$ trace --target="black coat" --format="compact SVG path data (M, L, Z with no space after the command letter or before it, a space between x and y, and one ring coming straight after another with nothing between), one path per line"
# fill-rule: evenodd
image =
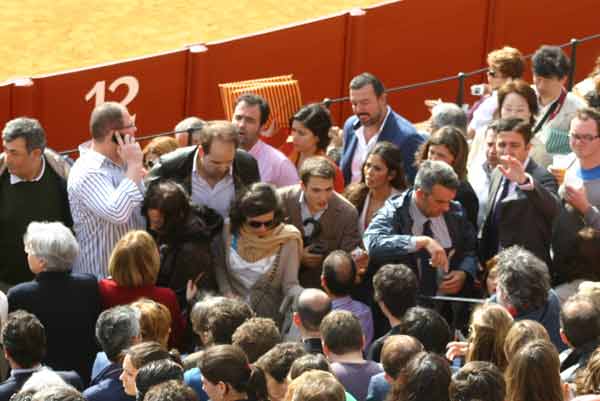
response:
M95 324L100 311L100 300L96 278L91 275L66 272L40 272L33 281L20 284L10 289L8 295L9 311L22 309L36 315L45 328L47 339L47 349L46 356L42 362L55 370L75 370L79 375L85 384L89 383L92 364L98 349L95 338Z
M12 395L18 392L35 371L33 370L28 370L26 371L12 374L8 379L0 384L0 401L9 401ZM55 371L66 383L71 385L81 392L84 386L78 374L73 371Z
M197 148L197 146L192 146L181 148L162 156L149 173L147 180L149 184L161 179L170 179L182 184L188 193L191 194L191 174ZM250 154L243 150L237 149L233 162L232 171L236 195L238 194L240 190L256 182L260 181L260 176L257 161Z

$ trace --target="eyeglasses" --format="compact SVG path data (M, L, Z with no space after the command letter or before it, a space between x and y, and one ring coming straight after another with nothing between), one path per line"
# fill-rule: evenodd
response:
M577 140L583 142L591 142L599 137L598 135L586 134L581 134L569 133L569 138L572 140Z
M132 129L130 128L137 128L136 126L135 119L136 121L135 115L130 117L131 119L131 124L122 127L118 130Z
M488 69L487 72L488 75L492 77L496 77L498 73L496 73L498 72L492 69Z
M267 229L271 228L275 225L275 221L276 220L272 219L271 220L265 221L264 222L251 220L247 221L247 224L251 227L257 229L261 228L263 226Z

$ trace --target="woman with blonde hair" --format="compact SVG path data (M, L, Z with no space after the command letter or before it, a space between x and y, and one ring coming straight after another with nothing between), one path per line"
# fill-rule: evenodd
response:
M516 354L511 356L510 362L505 373L505 377L507 386L507 392L506 401L564 401L563 388L560 377L560 365L558 352L551 342L543 340L535 340L523 346Z
M507 360L518 352L523 346L532 341L541 340L550 341L550 338L545 328L538 322L531 320L521 320L513 323L506 336L504 344L504 352Z
M159 253L153 238L145 231L138 230L128 232L117 242L110 257L108 269L110 277L99 282L99 288L103 310L118 305L128 304L142 298L148 298L165 305L169 310L172 318L170 346L176 346L181 336L185 323L175 293L171 289L156 286L160 263ZM188 295L192 295L189 300L193 295L191 290Z
M504 345L507 334L513 323L513 319L503 306L495 304L484 304L473 311L469 328L470 332L467 342L452 342L448 344L448 351L447 355L450 360L459 355L465 355L466 362L477 361L485 361L494 363L502 372L507 367L507 359L504 352Z
M156 341L166 348L168 347L169 336L171 331L172 317L168 308L163 304L147 298L141 298L130 305L141 312L139 320L140 324L140 329L141 341Z
M158 158L164 154L171 152L175 150L180 146L176 139L168 136L153 138L143 149L143 161L144 165L147 169L151 169L156 162Z

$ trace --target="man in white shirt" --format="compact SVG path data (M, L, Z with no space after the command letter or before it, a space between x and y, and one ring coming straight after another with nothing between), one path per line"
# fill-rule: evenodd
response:
M370 73L365 72L353 78L350 83L350 99L355 115L350 117L344 124L344 143L340 167L343 173L346 185L360 180L362 166L368 153L378 141L390 141L399 147L402 153L404 169L408 180L411 184L416 174L414 163L415 152L424 139L410 122L393 111L387 104L387 100L383 85L379 79Z
M94 274L99 278L106 277L109 258L115 244L127 231L145 228L145 222L141 214L141 204L143 200L144 188L142 180L144 174L142 149L135 139L136 126L134 120L125 106L115 102L107 102L95 108L91 115L90 124L92 139L89 147L80 146L81 157L74 164L68 179L67 187L75 231L81 251L73 267L73 272Z
M258 95L254 94L245 94L236 99L235 109L233 114L232 123L236 125L240 133L240 146L254 157L257 161L262 181L269 183L277 187L280 187L297 184L299 180L297 171L295 167L287 157L280 151L271 146L260 139L260 134L270 115L270 108L265 99Z

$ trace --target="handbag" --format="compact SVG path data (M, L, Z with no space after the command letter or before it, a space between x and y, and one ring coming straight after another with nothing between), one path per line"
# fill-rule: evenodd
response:
M268 277L259 279L253 286L250 291L250 306L257 316L270 318L274 320L280 328L286 315L280 311L280 307L284 299L281 288L272 286L279 268L282 246L278 251L272 267L268 273Z
M548 137L546 143L546 151L550 154L570 154L571 150L569 143L568 131L556 128L549 128Z

